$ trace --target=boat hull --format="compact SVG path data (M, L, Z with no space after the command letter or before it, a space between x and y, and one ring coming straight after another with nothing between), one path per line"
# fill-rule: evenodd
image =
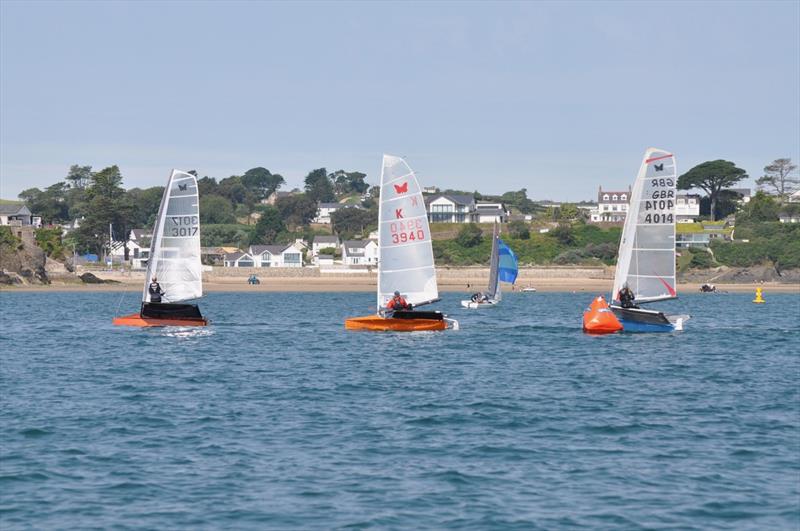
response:
M198 326L207 326L209 321L205 318L159 318L143 317L138 313L129 315L118 317L113 320L113 325L118 326L145 327L156 327L177 326L181 327Z
M474 302L470 300L462 300L461 303L462 306L469 309L474 309L487 308L495 306L499 301L489 301L478 303L479 302Z
M432 331L447 330L448 323L443 315L437 312L416 312L420 316L413 316L414 312L396 312L396 315L391 317L385 317L378 315L372 315L361 317L349 318L345 320L345 329L350 330L373 331Z
M690 317L683 315L666 315L662 312L637 308L625 308L611 304L610 308L619 321L625 332L670 332L683 329L683 323Z

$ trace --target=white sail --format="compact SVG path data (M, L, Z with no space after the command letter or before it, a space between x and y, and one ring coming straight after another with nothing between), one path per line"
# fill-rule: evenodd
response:
M382 165L379 206L379 252L377 302L378 308L384 308L395 291L399 291L409 303L417 305L438 299L438 292L430 231L425 204L420 187L412 170L402 158L384 154Z
M648 302L676 297L675 260L675 232L677 172L675 158L671 153L655 148L648 148L631 192L630 203L622 234L612 296L613 300L618 300L618 292L627 283L634 294L636 302Z
M202 275L199 222L199 203L197 182L195 176L173 169L163 195L153 233L143 295L143 302L150 302L148 286L155 275L163 291L162 302L172 303L202 297Z
M492 246L490 260L490 275L488 288L486 292L490 299L497 301L500 301L502 298L498 272L500 259L499 252L499 237L498 226L495 222L492 239Z

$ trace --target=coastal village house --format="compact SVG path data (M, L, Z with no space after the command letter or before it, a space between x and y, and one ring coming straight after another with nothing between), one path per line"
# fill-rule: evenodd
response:
M699 216L700 202L700 196L696 194L682 194L678 193L676 197L676 223L692 223Z
M316 235L312 243L311 252L314 259L318 258L322 249L334 249L339 247L339 238L334 235Z
M627 191L604 191L601 186L598 191L597 209L590 212L590 221L594 223L620 223L624 222L627 212L630 198L630 186Z
M128 236L127 241L112 241L111 254L112 263L124 263L125 259L125 249L126 243L128 250L128 261L133 269L146 269L149 256L152 235L152 231L145 229L132 229Z
M479 201L475 205L475 218L477 223L505 223L508 221L509 213L505 208L504 204L499 202Z
M226 253L224 260L224 267L245 267L250 268L255 267L255 260L250 254L240 251L232 253Z
M335 212L343 208L361 208L356 205L349 205L338 203L319 202L316 216L312 221L313 223L324 224L331 224L331 215Z
M378 259L378 243L374 240L349 240L342 243L342 260L345 265L350 266L372 266L377 265Z
M0 225L5 226L32 226L37 228L42 226L41 217L33 215L29 209L23 204L0 204Z
M303 267L303 250L296 242L288 245L251 245L247 253L254 261L254 267L258 267L262 268L269 267Z
M475 222L476 218L476 201L472 195L458 194L435 194L426 198L426 203L428 214L429 223L468 223Z

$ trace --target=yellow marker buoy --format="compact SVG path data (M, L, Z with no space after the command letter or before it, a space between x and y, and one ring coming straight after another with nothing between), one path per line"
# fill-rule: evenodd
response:
M762 288L757 286L756 291L756 298L751 302L758 304L762 304L766 302L763 298L762 293Z

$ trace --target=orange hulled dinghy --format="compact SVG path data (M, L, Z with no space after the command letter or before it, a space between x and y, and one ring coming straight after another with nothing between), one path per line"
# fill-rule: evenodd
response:
M345 319L345 328L349 330L388 331L432 331L458 327L458 323L437 311L418 311L413 308L439 301L437 282L429 225L424 201L419 184L412 170L402 158L384 154L380 182L377 314ZM398 309L392 301L395 292L399 292L407 307Z
M603 297L598 297L584 316L584 330L591 333L607 333L620 331L609 317L613 316L623 332L670 332L683 329L684 323L689 319L689 315L667 315L660 311L641 308L640 305L677 298L675 258L675 242L677 171L675 156L671 153L657 148L648 148L645 153L630 195L629 203L621 238L610 305L597 303Z
M149 327L174 326L206 326L209 321L201 314L197 305L183 302L202 297L202 273L199 224L199 203L197 182L194 175L173 169L163 195L152 237L140 311L130 315L115 318L112 324L120 326Z

